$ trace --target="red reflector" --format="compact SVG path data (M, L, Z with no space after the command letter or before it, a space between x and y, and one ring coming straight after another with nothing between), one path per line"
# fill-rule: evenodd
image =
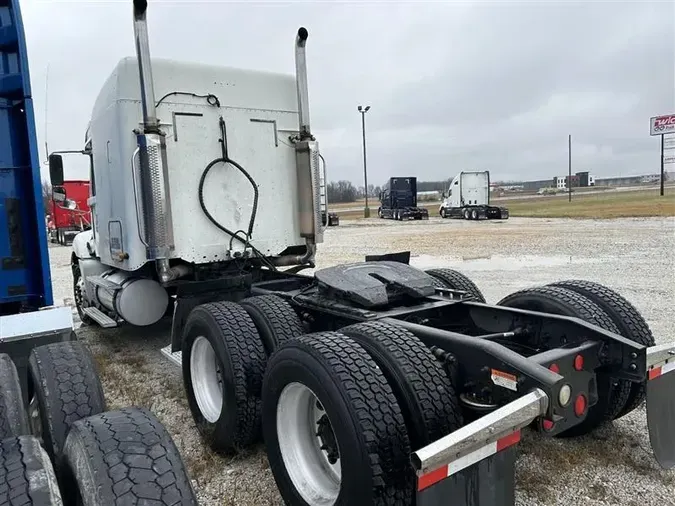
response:
M578 417L582 416L585 412L586 411L587 403L586 397L582 394L581 394L576 397L574 408L575 412L575 413Z
M560 369L558 365L554 363L549 366L549 370L550 370L553 372L558 374L560 371Z
M651 369L648 371L648 379L651 380L656 378L660 376L662 372L662 368L660 367L656 367Z
M498 452L515 444L519 442L521 438L521 434L520 430L519 430L507 436L503 437L497 441L497 445L496 449Z
M584 359L582 355L577 355L574 360L574 368L578 371L579 371L583 370L584 364Z
M554 425L554 422L550 420L544 419L542 422L542 426L545 431L549 431L553 429Z
M418 492L448 477L448 466L444 464L444 466L423 475L418 478Z

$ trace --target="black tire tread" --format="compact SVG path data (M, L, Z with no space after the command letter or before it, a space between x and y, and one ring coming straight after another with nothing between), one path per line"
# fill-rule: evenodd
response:
M276 295L271 294L251 297L242 300L238 303L244 308L254 321L262 338L265 331L257 323L257 318L261 319L270 332L270 337L272 342L267 343L263 340L268 356L283 342L306 333L301 320L293 308L287 301Z
M583 280L567 280L549 284L555 286L569 289L585 296L592 300L606 312L613 320L618 328L620 334L626 338L648 347L655 345L655 339L646 321L635 307L621 295L607 287L595 282ZM622 410L617 414L615 418L621 417L638 408L646 398L646 386L644 381L639 383L632 383L631 390L626 404Z
M54 462L55 471L59 474L62 451L68 431L74 422L83 418L106 411L106 403L101 383L96 368L94 359L88 347L79 341L69 341L49 344L37 347L32 350L29 359L29 370L39 403L43 422L42 431L46 450Z
M587 322L611 332L618 333L618 328L606 312L586 297L568 289L554 286L544 286L542 287L530 288L518 291L499 301L497 305L506 306L517 297L526 296L535 296L556 303L561 303L568 307L575 316ZM625 405L630 391L630 382L624 381L618 381L616 386L610 386L605 399L599 389L598 403L592 407L584 421L577 425L565 431L564 435L575 436L587 433L605 422L612 420Z
M247 312L238 304L226 301L221 301L201 305L194 309L191 315L198 311L205 311L216 323L220 328L231 362L234 379L235 400L237 412L237 425L231 436L234 448L243 448L251 445L258 441L261 428L261 397L262 381L266 363L266 356L263 345L253 322ZM211 442L217 446L218 441ZM228 451L232 448L221 448Z
M440 364L425 345L413 334L398 326L382 322L368 322L343 327L339 332L349 336L368 351L370 347L376 346L380 354L386 354L395 364L397 378L389 376L388 367L378 361L371 352L370 355L384 373L401 407L413 448L418 449L462 427L462 418L456 391Z
M89 493L101 500L101 504L143 505L148 504L172 506L177 505L197 505L197 501L183 462L173 440L159 420L148 409L132 407L103 413L75 422L68 436L65 447L65 456L68 466L69 475L75 482L70 485L79 489L81 494ZM94 487L88 490L82 483L82 460L82 449L86 459L89 475L93 477Z
M382 506L411 504L414 475L409 461L410 445L402 414L392 390L384 376L363 348L347 336L334 332L323 332L314 334L308 334L283 344L280 349L290 346L299 348L315 358L329 370L356 413L366 445L365 450L370 456L374 487L373 492L373 506Z
M62 506L62 499L58 487L55 475L49 457L36 438L32 436L20 436L3 439L0 443L0 505L7 506Z
M426 270L425 272L440 281L444 286L441 287L457 290L466 291L476 302L485 303L486 299L476 284L465 275L453 269L442 268L440 269L434 269Z
M16 367L9 355L2 353L0 356L0 441L6 438L27 435L31 433L27 415L24 404L20 381Z

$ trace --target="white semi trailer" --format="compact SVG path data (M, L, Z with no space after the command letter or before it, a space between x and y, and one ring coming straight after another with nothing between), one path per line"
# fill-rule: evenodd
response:
M440 206L439 213L443 218L461 218L469 220L492 219L508 219L508 208L490 205L490 180L489 171L462 171L452 180Z
M295 39L296 76L150 58L146 19L147 1L133 0L137 58L123 58L106 81L95 103L84 150L91 160L93 230L78 234L73 242L72 265L76 306L85 324L147 326L167 316L173 319L169 351L181 366L189 408L204 442L217 452L232 453L264 440L272 473L287 505L399 505L438 506L452 500L459 506L512 506L514 502L514 448L523 427L531 425L545 436L587 433L606 421L630 412L647 396L650 432L657 459L665 468L674 464L673 423L675 376L665 366L675 345L654 347L651 334L636 334L637 312L626 311L625 298L585 281L518 292L495 305L487 305L479 289L464 275L446 268L423 272L397 260L407 255L374 256L368 261L317 270L312 276L297 273L313 266L318 245L322 243L320 154L310 127L306 64L307 29L300 28ZM63 169L57 154L49 158L52 179L60 180ZM645 384L659 366L659 378Z

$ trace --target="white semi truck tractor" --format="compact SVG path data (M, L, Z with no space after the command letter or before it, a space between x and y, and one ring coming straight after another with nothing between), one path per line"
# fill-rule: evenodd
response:
M92 230L78 234L73 242L72 265L76 305L84 324L149 326L165 317L173 319L168 352L181 365L188 404L201 438L212 450L229 455L264 440L271 471L284 501L291 505L443 505L514 506L514 448L527 425L547 436L584 434L636 408L646 397L651 438L657 460L666 468L674 464L673 424L675 375L670 373L675 344L656 346L643 319L619 295L594 283L574 281L517 292L495 305L488 304L474 282L450 268L420 271L407 264L408 254L373 255L368 261L319 269L309 276L299 271L313 267L318 245L322 243L320 154L310 124L306 60L307 30L300 27L295 38L296 76L150 58L145 1L133 1L136 57L122 59L104 84L95 103L84 150L91 160ZM50 158L56 177L61 169L56 157Z
M462 171L454 177L444 195L438 212L442 218L457 218L471 220L494 219L508 219L509 215L508 208L490 205L490 178L489 171Z

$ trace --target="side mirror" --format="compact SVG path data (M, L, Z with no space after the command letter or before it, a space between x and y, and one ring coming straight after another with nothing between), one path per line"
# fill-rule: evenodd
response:
M52 192L52 199L56 202L65 202L66 200L66 193L64 188L62 187L53 187Z
M63 164L61 155L55 154L51 154L48 159L49 165L50 177L50 181L52 186L61 186L64 181Z

